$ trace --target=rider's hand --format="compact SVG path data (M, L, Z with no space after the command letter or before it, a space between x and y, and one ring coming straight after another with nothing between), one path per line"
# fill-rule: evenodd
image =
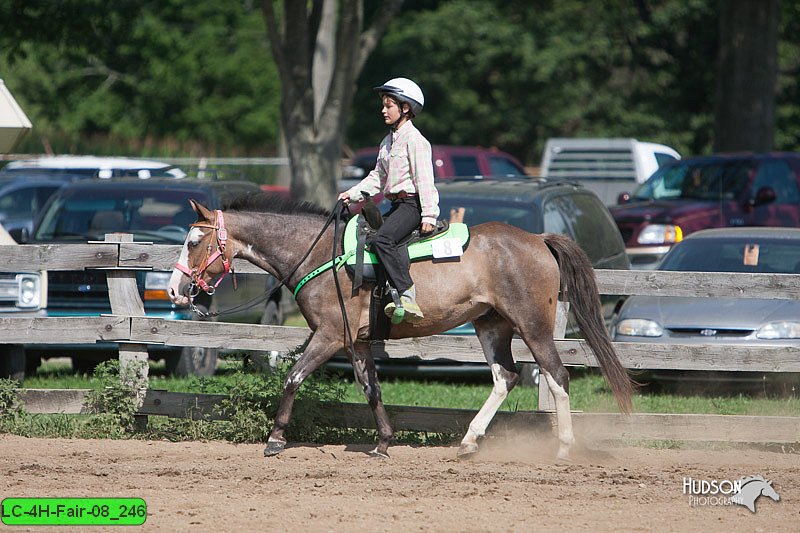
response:
M350 202L350 198L347 192L343 192L339 194L338 199L342 201L344 206L348 206Z
M429 233L433 231L434 231L434 225L427 222L423 222L420 229L421 233Z

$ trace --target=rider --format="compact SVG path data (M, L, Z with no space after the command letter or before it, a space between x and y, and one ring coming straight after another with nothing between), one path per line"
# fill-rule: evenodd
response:
M382 191L391 202L391 207L371 246L384 266L390 284L399 292L405 320L412 323L418 322L425 317L416 301L415 288L409 273L410 263L406 247L397 244L419 227L422 234L433 231L439 212L439 196L434 184L431 145L413 124L412 119L423 109L424 97L419 85L406 78L395 78L374 89L381 97L383 122L390 127L390 133L381 141L376 167L360 183L339 195L345 206L351 201L360 201L364 199L362 192L372 196ZM390 302L384 309L389 318L393 316L396 306L394 302Z

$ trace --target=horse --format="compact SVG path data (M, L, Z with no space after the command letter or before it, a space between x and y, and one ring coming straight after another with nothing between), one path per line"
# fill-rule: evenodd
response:
M579 327L594 354L623 414L631 412L633 383L617 357L604 324L593 267L583 250L568 237L556 234L534 234L500 222L491 222L470 227L470 241L458 262L413 262L410 269L424 317L420 323L402 323L391 326L389 339L429 336L441 333L468 322L472 322L493 378L493 390L467 429L456 454L459 459L473 456L495 413L519 380L511 350L512 338L518 334L530 350L555 399L559 459L567 459L574 440L569 398L569 374L561 361L552 336L559 292L567 294ZM253 194L234 199L225 209L213 211L193 200L189 202L199 218L190 228L167 290L174 304L186 306L201 287L213 292L213 277L220 276L217 282L231 269L234 258L244 259L275 276L292 290L310 272L331 259L336 224L330 228L331 212L307 203ZM305 284L295 299L312 332L304 350L287 375L272 429L263 454L268 457L281 453L286 445L285 435L296 394L305 379L347 345L348 337L352 339L350 357L356 379L365 394L377 427L378 441L370 456L386 458L393 434L368 341L371 284L354 294L347 290L342 303L328 271ZM332 270L342 288L350 281L345 269Z

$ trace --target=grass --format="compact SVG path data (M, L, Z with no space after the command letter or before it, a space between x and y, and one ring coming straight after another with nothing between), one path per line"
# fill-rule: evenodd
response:
M771 397L763 393L749 394L745 392L707 395L651 391L647 386L634 397L634 413L712 414L774 416L795 416L800 410L800 397L792 393ZM450 408L479 409L490 393L492 385L489 381L479 383L469 382L425 381L386 379L381 381L384 403L392 405L424 406ZM150 388L181 392L215 393L224 391L234 378L237 369L241 368L241 362L234 360L224 360L213 378L176 378L167 376L163 364L152 363L150 373ZM593 372L573 368L570 389L571 407L575 410L590 412L617 412L616 402L600 376ZM36 375L28 378L24 384L25 388L91 388L97 385L97 378L73 374L69 364L45 362ZM517 387L511 393L500 409L508 411L536 410L537 392L535 388ZM352 375L340 378L345 381L343 402L366 403L360 387L353 382Z

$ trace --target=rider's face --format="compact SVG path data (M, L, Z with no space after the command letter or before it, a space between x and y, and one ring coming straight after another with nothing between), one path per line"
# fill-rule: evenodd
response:
M402 114L397 102L392 98L388 96L383 96L382 101L383 105L382 110L382 115L384 119L384 123L388 125L394 124L395 122L399 120Z

